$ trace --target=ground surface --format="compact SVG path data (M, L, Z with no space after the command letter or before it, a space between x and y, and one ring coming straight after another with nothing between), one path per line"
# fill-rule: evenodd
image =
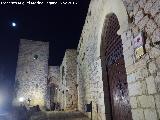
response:
M74 111L70 112L42 112L34 114L31 118L31 120L89 120L85 115L79 112L76 111L72 112Z

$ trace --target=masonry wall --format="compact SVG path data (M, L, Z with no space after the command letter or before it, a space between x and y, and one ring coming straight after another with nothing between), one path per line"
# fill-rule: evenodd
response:
M131 19L128 30L122 34L123 46L124 50L125 64L127 72L127 78L129 85L129 89L130 101L132 109L132 115L134 120L159 120L160 118L160 95L159 91L160 75L160 48L159 46L154 44L155 42L160 41L160 9L160 1L158 0L144 0L138 1L134 0L133 3L125 1L125 3L126 7ZM133 38L135 38L140 32L144 32L145 44L146 54L143 55L141 59L137 60L136 60L132 42Z
M63 95L62 95L65 99L65 101L62 101L64 106L64 109L67 110L73 110L77 109L77 103L78 98L76 85L77 83L77 51L73 49L67 49L65 53L65 54L61 67L61 80L63 81L61 81L63 88L61 86L61 90Z
M101 35L100 35L104 20L103 20L105 15L104 12L104 8L107 7L105 0L95 1L96 0L91 0L90 6L89 7L88 12L81 36L77 51L78 52L77 63L78 61L77 70L78 76L77 74L78 88L78 109L84 113L88 115L88 117L91 117L90 113L87 113L85 109L85 105L90 103L92 100L92 104L93 114L92 116L93 120L104 120L106 119L105 114L104 95L103 89L102 74L101 62L99 49L97 46L101 40Z
M15 102L19 103L19 98L24 98L24 102L27 103L28 103L28 98L31 99L31 105L39 105L44 108L46 101L47 85L48 67L49 48L49 43L47 42L35 41L23 39L20 40L20 41L17 66L16 72L15 83L16 94L15 98Z
M58 66L49 66L48 75L48 80L47 84L48 82L47 87L48 85L47 90L48 88L47 93L48 91L47 95L48 97L47 104L49 109L52 102L53 104L53 102L56 103L58 102L58 89L60 85L60 67Z
M159 104L160 99L159 88L160 72L159 74L160 66L160 49L158 45L154 47L150 46L156 41L160 41L160 9L159 11L160 1L158 0L123 0L124 7L121 4L122 0L101 0L97 1L95 0L91 0L86 19L81 36L77 51L78 53L77 61L78 63L77 69L78 91L78 109L90 116L90 114L85 112L85 104L91 101L93 102L93 120L101 120L110 119L110 115L108 111L106 111L106 119L105 116L105 109L108 110L109 106L105 108L104 101L104 97L102 77L102 72L100 54L100 47L101 41L102 31L104 24L105 17L110 13L115 13L117 16L120 23L121 30L117 33L121 35L123 46L123 52L125 61L125 65L127 73L127 77L130 100L131 105L132 109L132 116L134 120L156 120L160 119L160 108ZM146 44L145 42L146 53L140 60L136 60L132 42L133 38L137 36L140 31L144 32L145 36ZM121 12L125 9L126 12Z

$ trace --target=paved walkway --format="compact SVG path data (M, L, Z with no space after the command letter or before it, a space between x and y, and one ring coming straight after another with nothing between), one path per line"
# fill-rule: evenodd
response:
M70 112L44 112L46 113L43 112L37 113L31 117L31 120L89 120L85 115L77 111L74 111Z

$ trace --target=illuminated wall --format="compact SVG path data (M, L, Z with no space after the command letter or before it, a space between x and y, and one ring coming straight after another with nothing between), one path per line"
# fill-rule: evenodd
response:
M61 106L62 109L67 110L73 110L77 109L78 102L77 87L76 88L77 82L77 64L76 62L77 58L77 54L76 50L72 49L67 49L60 68L60 72L61 76L59 88L58 94L58 98L60 102Z
M49 43L47 42L36 41L21 39L20 41L18 59L16 72L15 83L15 98L16 99L13 101L18 103L20 98L23 98L25 103L29 104L28 97L31 101L30 102L30 105L40 105L41 107L45 106L46 102L47 83L48 70L48 66L49 48Z

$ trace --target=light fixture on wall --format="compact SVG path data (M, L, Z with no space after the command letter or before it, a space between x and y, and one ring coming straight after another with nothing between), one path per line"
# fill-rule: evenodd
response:
M19 100L19 102L24 102L25 98L24 100L24 97L20 97Z

